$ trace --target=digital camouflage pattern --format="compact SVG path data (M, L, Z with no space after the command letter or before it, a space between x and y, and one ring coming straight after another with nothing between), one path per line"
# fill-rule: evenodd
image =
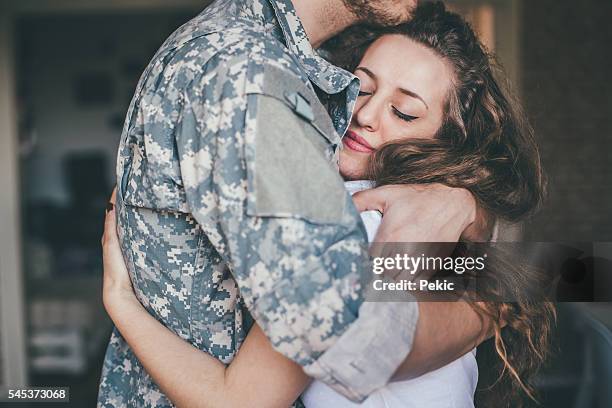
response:
M356 339L338 340L356 318L363 299L359 280L364 264L366 233L338 174L336 161L341 136L348 125L359 87L355 77L323 60L313 51L290 0L218 0L178 30L161 47L141 77L127 115L118 154L117 173L118 180L117 213L120 240L136 294L149 313L182 338L229 365L245 337L254 316L277 350L304 366L307 372L357 400L365 397L362 391L351 388L350 375L320 357L335 343L343 343L343 354ZM98 407L163 407L172 405L144 370L116 329L107 348L98 398ZM410 345L411 335L401 339Z

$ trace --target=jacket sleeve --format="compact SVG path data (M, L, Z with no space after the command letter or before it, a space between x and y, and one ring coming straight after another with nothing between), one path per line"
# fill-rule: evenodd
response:
M416 304L369 304L363 302L362 278L367 272L366 234L349 194L344 190L341 178L329 159L336 146L322 131L316 120L317 111L302 79L278 66L270 70L268 65L249 58L235 58L203 76L186 94L177 140L182 179L190 210L230 269L249 310L277 350L303 366L310 375L327 383L351 399L361 400L377 388L385 384L410 350L416 319ZM405 325L399 327L397 312Z

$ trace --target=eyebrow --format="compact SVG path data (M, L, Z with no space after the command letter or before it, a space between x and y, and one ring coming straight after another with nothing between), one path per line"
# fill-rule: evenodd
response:
M407 89L399 88L399 91L402 93L417 99L421 101L425 106L428 110L429 109L428 105L422 97L416 93ZM363 67L360 66L355 69L355 71L362 71L367 75L376 81L377 77L372 71L371 71L367 68Z

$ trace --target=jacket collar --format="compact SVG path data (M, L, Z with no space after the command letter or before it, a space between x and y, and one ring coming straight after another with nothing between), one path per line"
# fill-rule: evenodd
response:
M257 19L263 22L264 26L268 27L273 24L280 28L285 45L297 58L298 62L313 84L314 84L327 94L336 94L346 89L350 83L355 81L355 77L348 72L330 63L320 56L313 48L308 38L305 30L296 12L291 0L251 0L253 10ZM270 21L271 17L276 21Z

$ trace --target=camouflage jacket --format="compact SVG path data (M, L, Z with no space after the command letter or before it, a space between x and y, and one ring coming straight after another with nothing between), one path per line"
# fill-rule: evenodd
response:
M320 58L312 48L290 0L218 0L178 30L160 48L141 77L127 115L118 154L117 171L118 182L117 211L120 240L136 294L149 313L182 338L229 365L245 337L253 316L277 350L302 365L308 374L323 381L354 400L360 400L386 382L410 349L416 318L416 304L388 307L364 302L359 278L366 265L366 233L337 170L337 153L360 87L355 77ZM172 406L115 330L106 353L97 405L101 407L149 407Z

